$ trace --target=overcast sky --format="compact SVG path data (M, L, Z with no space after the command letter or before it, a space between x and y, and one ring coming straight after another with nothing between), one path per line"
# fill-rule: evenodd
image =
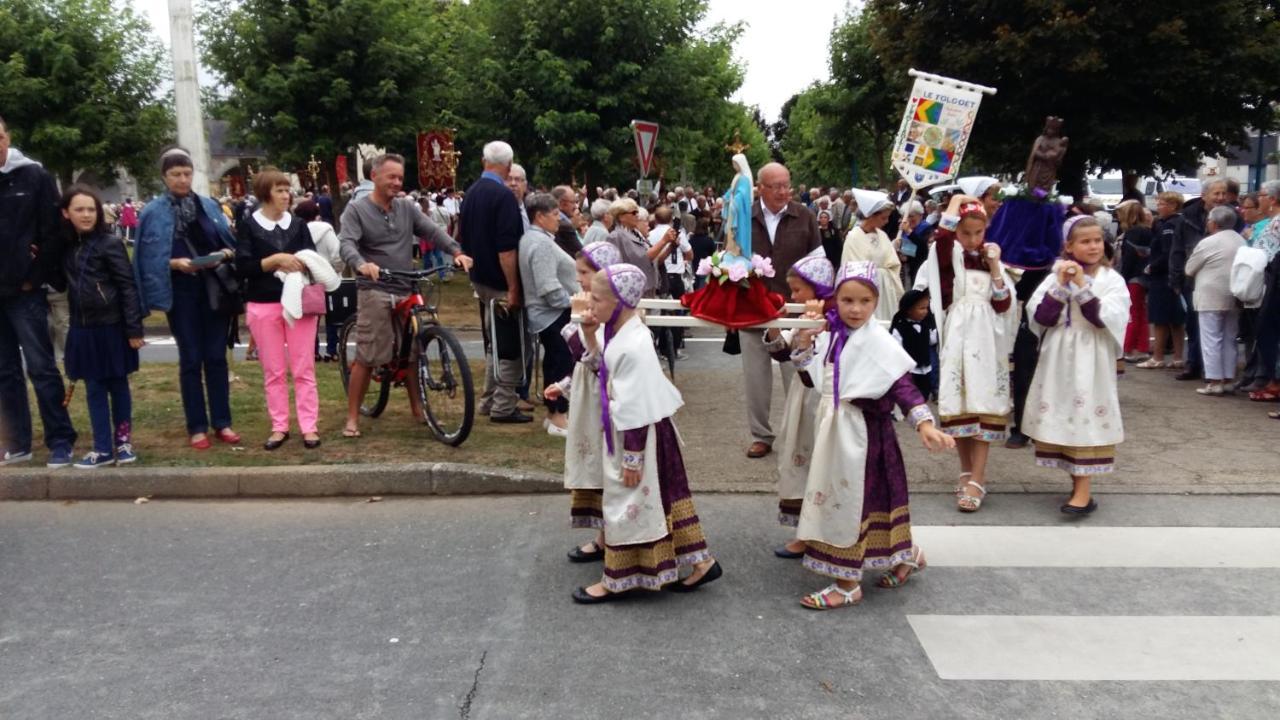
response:
M791 96L815 81L827 77L827 39L835 18L843 12L849 0L793 0L789 3L772 0L710 0L708 23L744 21L747 27L737 46L736 55L746 69L745 83L734 98L750 105L758 105L769 120L775 120L782 105ZM167 45L169 37L168 0L134 0L135 5L147 14L161 39Z

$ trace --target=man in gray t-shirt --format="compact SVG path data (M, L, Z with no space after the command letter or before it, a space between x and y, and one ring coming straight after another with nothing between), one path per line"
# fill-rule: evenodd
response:
M373 192L348 204L341 216L340 258L357 273L357 349L349 381L347 418L343 433L347 437L357 437L361 402L367 389L372 369L391 361L397 339L392 309L413 290L411 282L401 280L380 280L380 269L408 271L414 269L413 249L416 236L427 237L438 248L454 257L455 264L468 271L472 261L447 233L423 214L412 200L397 197L403 183L405 162L403 156L384 154L374 159L372 165ZM408 378L410 403L415 417L423 417L417 386L417 373L410 373Z

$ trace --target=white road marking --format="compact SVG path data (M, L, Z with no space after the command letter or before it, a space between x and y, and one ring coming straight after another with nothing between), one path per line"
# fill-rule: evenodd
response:
M940 678L949 680L1098 681L1280 681L1280 617L1248 616L1033 616L907 615L909 622Z
M1248 568L1280 568L1280 528L1152 527L1115 527L1079 525L1070 527L1012 526L913 526L913 540L925 550L929 564L938 567L1057 567Z

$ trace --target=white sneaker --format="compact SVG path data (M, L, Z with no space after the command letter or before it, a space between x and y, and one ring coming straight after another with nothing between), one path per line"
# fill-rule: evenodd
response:
M3 460L0 460L0 466L6 466L30 461L32 457L31 451L7 451L4 453Z
M562 428L549 422L547 424L547 434L557 437L568 437L568 432L567 428Z

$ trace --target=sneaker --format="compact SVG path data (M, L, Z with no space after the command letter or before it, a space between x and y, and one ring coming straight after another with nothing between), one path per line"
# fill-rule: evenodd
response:
M122 443L116 447L115 451L116 465L130 464L138 460L137 456L133 451L130 443Z
M548 422L546 426L547 433L552 436L559 437L566 437L569 435L567 428L562 428L552 423Z
M73 465L77 469L95 469L99 467L108 466L115 464L115 458L109 453L99 453L95 451L89 453L81 460ZM50 467L54 466L50 463Z
M516 424L529 423L533 421L533 417L522 413L518 411L505 416L490 416L490 422L498 424Z
M47 468L59 468L72 465L74 461L70 448L57 448L52 450L49 458L46 464Z
M688 360L689 356L687 352L683 349L678 349L675 354L675 359L678 361L684 361Z
M0 466L6 466L30 461L32 458L32 453L29 450L25 451L6 451L0 464Z

